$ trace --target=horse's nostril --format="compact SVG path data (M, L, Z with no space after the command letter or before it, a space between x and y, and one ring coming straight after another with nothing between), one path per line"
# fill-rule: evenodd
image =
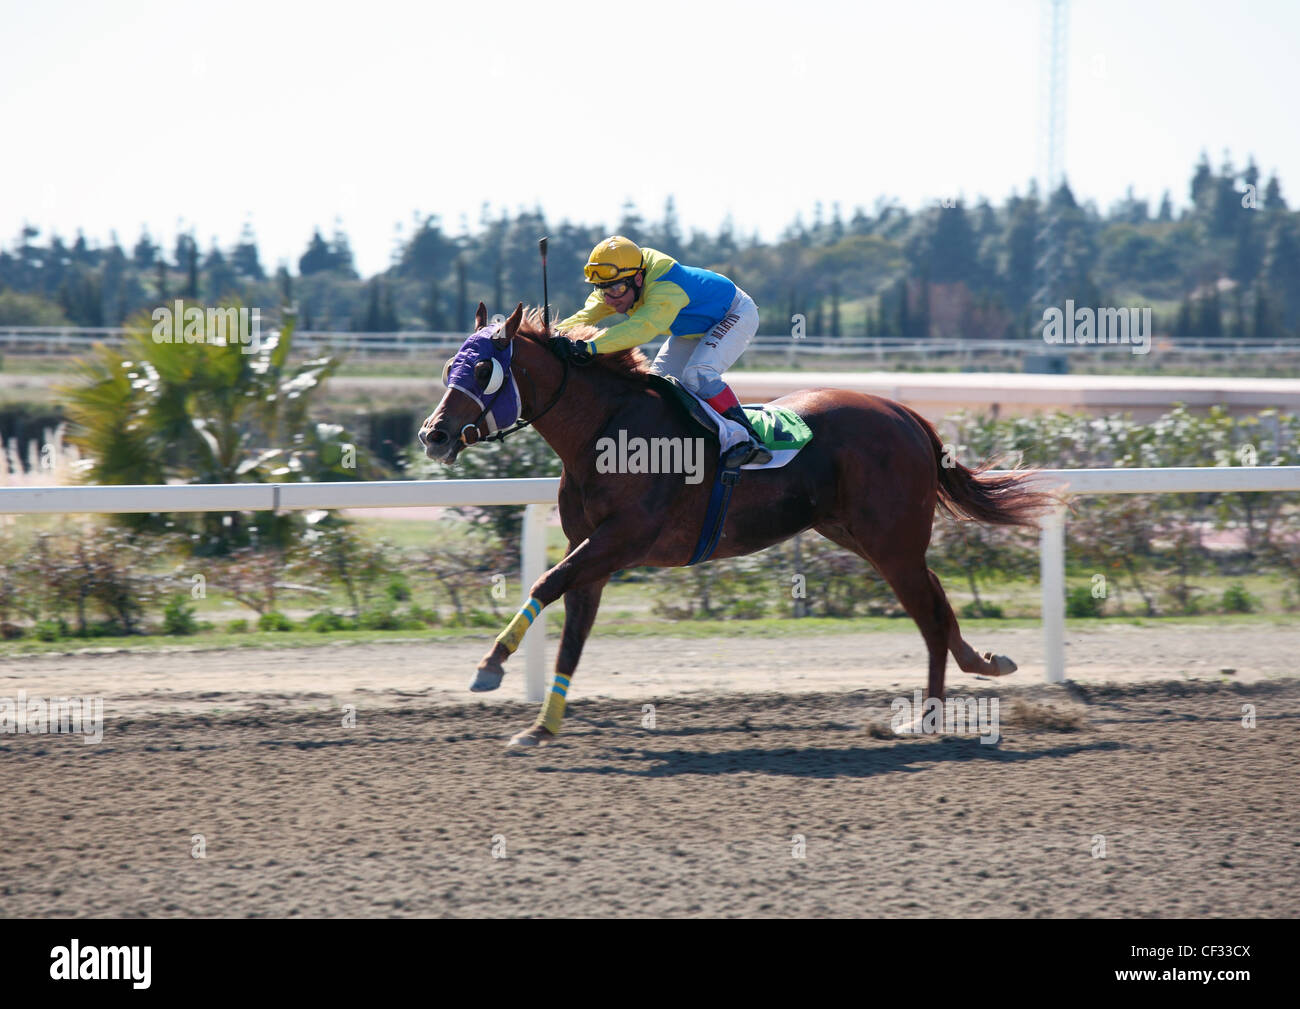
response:
M432 443L438 445L444 444L450 439L446 430L435 428L432 433L430 438L426 442L426 444Z

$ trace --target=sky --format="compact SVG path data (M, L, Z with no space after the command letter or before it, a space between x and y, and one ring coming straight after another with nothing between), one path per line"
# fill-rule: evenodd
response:
M738 233L772 239L800 213L809 222L815 204L871 207L883 196L914 209L944 197L1002 199L1040 172L1042 4L1017 0L870 2L610 2L334 3L0 0L0 246L11 248L22 224L105 242L113 228L128 249L144 226L170 251L178 228L193 229L202 248L232 245L246 221L254 227L265 268L297 263L315 226L327 235L340 220L364 275L384 269L415 215L439 214L447 231L476 230L484 202L496 213L540 206L550 219L614 226L627 199L654 221L671 193L682 226L713 230L729 214ZM1166 188L1184 205L1193 164L1204 149L1217 169L1227 150L1238 168L1253 154L1265 177L1276 170L1293 205L1300 196L1300 1L1249 0L1233 5L1192 0L1076 0L1070 7L1065 172L1077 197L1107 207L1130 187L1155 205Z

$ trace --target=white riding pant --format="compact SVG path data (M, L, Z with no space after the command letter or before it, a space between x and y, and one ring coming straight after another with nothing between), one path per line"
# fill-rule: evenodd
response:
M756 304L748 294L738 288L735 297L725 317L699 338L670 335L662 345L650 367L656 374L674 376L696 396L707 400L721 393L726 386L721 375L736 362L752 340L760 322Z

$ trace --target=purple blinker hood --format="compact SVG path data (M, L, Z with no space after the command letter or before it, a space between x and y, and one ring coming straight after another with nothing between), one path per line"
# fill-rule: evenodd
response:
M483 327L468 338L454 357L448 362L444 383L449 388L457 389L474 400L485 413L482 420L491 435L513 424L520 418L521 403L518 389L511 368L513 340L500 350L494 344L492 338L505 324L496 324ZM489 391L479 384L474 375L475 365L484 360L493 362L493 373L488 385Z

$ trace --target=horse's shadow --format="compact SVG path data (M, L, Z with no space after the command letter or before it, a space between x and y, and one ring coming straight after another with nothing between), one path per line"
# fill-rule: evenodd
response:
M610 762L599 765L572 766L540 765L537 770L544 773L615 775L647 778L750 773L809 778L863 778L895 772L914 773L925 770L924 763L984 760L996 763L1012 763L1123 749L1124 745L1110 740L1025 750L1010 750L969 739L950 738L921 741L900 741L884 746L852 746L832 748L753 748L713 751L665 750L635 747L608 747Z

